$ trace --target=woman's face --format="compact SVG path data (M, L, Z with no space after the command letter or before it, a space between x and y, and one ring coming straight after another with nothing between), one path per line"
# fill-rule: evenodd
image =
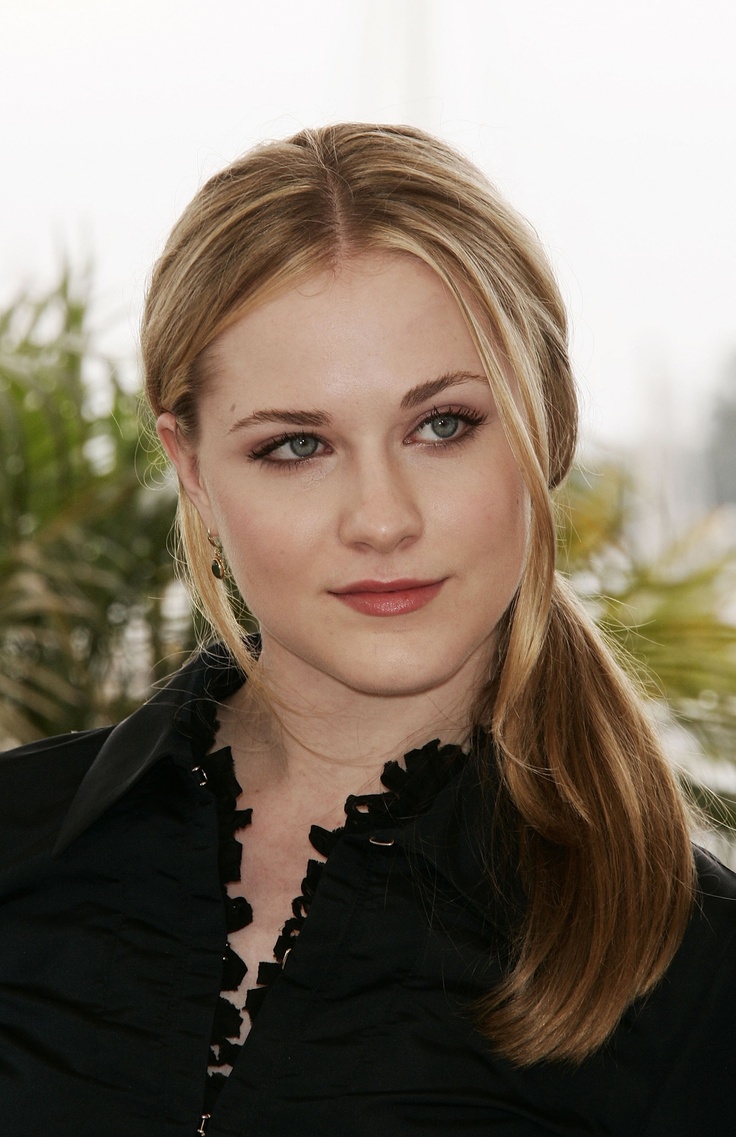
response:
M497 625L516 590L524 562L528 527L528 496L505 436L481 362L456 302L439 278L419 260L407 255L365 256L350 261L336 273L316 276L244 316L220 336L208 355L209 384L201 400L199 438L193 450L183 445L170 414L159 419L159 433L205 526L221 538L230 570L262 630L264 667L302 693L333 684L364 694L389 695L439 692L442 687L469 691L487 667Z

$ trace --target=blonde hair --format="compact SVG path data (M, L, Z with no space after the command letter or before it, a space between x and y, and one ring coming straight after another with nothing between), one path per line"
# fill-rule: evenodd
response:
M502 1054L522 1065L549 1057L582 1060L606 1040L631 1002L657 984L680 943L692 904L693 870L686 810L639 698L555 568L555 524L550 492L564 477L574 456L577 422L576 396L568 357L565 307L536 236L471 163L439 140L411 127L339 124L260 146L209 180L178 221L152 276L143 322L142 342L148 400L155 414L171 410L188 441L196 443L198 395L207 378L206 350L221 332L245 312L309 274L337 266L347 257L377 251L414 254L434 270L455 296L480 355L531 499L529 552L521 584L503 623L498 662L477 706L477 721L491 726L500 779L500 812L512 834L529 904L516 934L508 976L478 1006L479 1026ZM211 550L201 520L185 493L180 491L179 526L193 591L208 620L247 674L253 667L232 597L210 574Z

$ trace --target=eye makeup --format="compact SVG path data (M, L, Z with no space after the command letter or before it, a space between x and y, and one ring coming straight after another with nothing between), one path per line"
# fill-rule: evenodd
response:
M458 444L469 439L487 419L487 415L467 407L451 406L442 409L435 407L414 426L404 441L404 445L420 445L440 449ZM331 451L330 444L318 435L304 431L290 431L281 434L254 448L248 455L249 459L269 465L290 468L305 465ZM415 440L416 433L432 425L436 431L435 438ZM280 450L284 451L284 457L275 457ZM455 423L462 429L452 428Z

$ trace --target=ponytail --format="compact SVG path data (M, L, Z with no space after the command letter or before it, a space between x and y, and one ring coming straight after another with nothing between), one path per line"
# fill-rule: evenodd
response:
M518 851L528 906L523 924L517 931L512 968L503 983L482 1000L478 1009L481 1028L506 1057L522 1065L551 1058L581 1061L604 1042L634 999L647 993L662 977L682 939L692 905L694 872L686 806L641 700L564 579L555 574L543 646L525 681L516 686L513 626L493 714L493 731L499 756L502 796L518 824Z

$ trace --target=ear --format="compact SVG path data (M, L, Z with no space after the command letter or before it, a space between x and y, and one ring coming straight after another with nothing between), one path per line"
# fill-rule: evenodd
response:
M156 429L160 441L177 472L181 486L198 511L206 528L216 534L217 529L206 487L201 477L198 460L194 448L189 445L180 430L175 416L169 412L164 412L157 418Z

